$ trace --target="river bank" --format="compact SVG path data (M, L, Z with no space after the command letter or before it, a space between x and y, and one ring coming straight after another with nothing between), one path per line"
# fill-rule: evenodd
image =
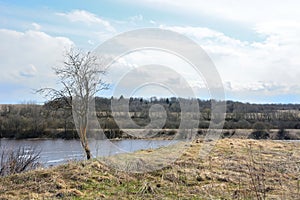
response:
M206 159L199 158L199 151L204 144L201 140L191 143L188 148L179 159L169 166L152 172L134 174L115 170L101 163L97 160L89 161L73 162L48 169L41 169L21 174L0 178L0 199L38 199L49 198L80 199L170 199L178 198L185 199L256 199L260 197L267 199L299 199L300 195L299 187L300 181L299 161L300 153L300 142L286 142L263 140L222 139L218 141ZM135 152L136 156L141 155L151 154L153 150Z
M20 140L6 139L0 139L0 152L5 151L13 151L18 149L21 147L25 148L25 151L33 150L40 155L38 159L39 164L45 167L56 166L73 160L77 160L77 161L85 159L85 155L79 140L48 139L24 139ZM145 140L139 139L140 140L126 139L115 139L111 140L90 140L89 143L93 157L109 156L122 153L131 152L137 151L143 149L153 149L168 145L174 141L167 140L157 140L153 139L149 140ZM1 162L1 155L0 157L0 164Z
M170 140L174 138L174 136L178 134L181 131L177 129L121 129L123 130L115 129L106 129L100 131L95 129L88 132L88 137L90 138L99 140L100 139L118 140L127 139L139 139ZM32 139L30 140L39 139L63 139L68 140L79 139L78 133L74 130L69 130L65 131L62 129L48 129L45 133L33 135L26 133L21 133L22 137L18 136L20 134L11 134L12 136L14 135L17 137L5 137L5 135L0 135L0 139ZM300 129L283 129L285 130L277 129L268 129L268 130L263 131L269 135L263 139L278 140L300 140ZM222 129L220 132L220 138L236 138L243 139L251 137L251 134L256 131L252 129ZM198 130L193 130L195 134L195 137L199 137L202 138L206 136L208 129L196 129ZM284 132L281 134L279 139L280 130ZM186 130L186 132L190 133L190 130Z

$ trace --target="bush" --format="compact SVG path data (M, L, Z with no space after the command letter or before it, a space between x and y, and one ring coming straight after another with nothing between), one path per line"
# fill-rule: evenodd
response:
M295 133L287 131L283 128L280 128L278 131L276 137L275 135L275 139L280 140L299 140L300 138L298 135L297 137L297 133L293 132Z
M277 131L276 139L280 140L284 140L287 139L288 133L285 129L281 128L280 128L278 132Z
M222 132L221 137L222 138L230 138L235 134L235 130L231 131L233 132L227 131Z
M54 135L54 138L59 138L68 140L75 139L79 139L79 136L76 130L64 130L66 131L59 132Z
M257 123L253 124L253 129L254 131L247 137L250 139L268 139L270 136L270 134L268 133L266 124L262 122L255 122Z
M199 123L198 128L202 129L206 129L209 128L210 122L211 121L199 121Z
M267 129L267 125L265 123L261 122L258 122L254 123L252 128L253 128L254 131L266 131Z
M268 132L264 131L255 131L251 133L248 137L248 139L266 139L270 138L270 134Z
M40 152L36 151L36 149L34 148L30 148L20 147L16 150L6 150L3 148L1 149L0 166L0 176L5 176L13 174L19 173L37 168L40 164L36 161L39 159Z
M247 129L251 128L251 124L246 120L242 119L238 121L236 127L237 128L243 129Z

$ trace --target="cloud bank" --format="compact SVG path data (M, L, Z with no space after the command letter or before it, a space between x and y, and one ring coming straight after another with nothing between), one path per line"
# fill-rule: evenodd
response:
M19 99L24 95L24 100L31 97L34 98L34 96L29 94L31 90L40 88L42 86L51 85L53 86L55 82L55 78L50 68L62 62L64 51L74 45L72 41L64 37L54 37L40 31L30 30L22 32L4 29L0 29L0 50L2 59L0 66L1 71L0 76L1 84L10 85L18 85L23 86L20 88L27 88L27 91L22 89L22 92L15 90L9 91L12 93L10 99L14 98ZM0 101L7 101L4 95L0 95Z

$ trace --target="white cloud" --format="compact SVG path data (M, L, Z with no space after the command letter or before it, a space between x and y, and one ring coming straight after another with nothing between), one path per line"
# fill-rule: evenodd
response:
M91 45L95 45L95 44L92 40L88 40L88 43Z
M31 25L33 26L34 30L38 30L37 31L41 29L41 25L40 25L37 23L32 23Z
M82 22L90 26L93 25L100 25L104 26L107 31L115 32L115 31L114 27L109 23L111 22L102 19L96 15L87 11L83 10L73 10L73 11L65 13L57 13L57 15L65 17L72 22Z
M19 94L11 94L22 96L30 96L31 89L36 89L47 86L53 86L55 83L55 77L52 71L51 67L58 65L63 61L63 52L75 44L67 38L63 37L53 37L43 32L30 30L29 31L21 32L5 29L0 29L0 44L1 59L0 68L1 72L0 77L0 82L9 85L18 85L25 89L21 91L14 91ZM1 98L11 98L5 96Z
M157 25L156 21L152 20L150 20L149 23L153 25Z
M243 52L241 51L234 51L233 52L232 47L237 47L243 49L248 46L248 42L244 42L227 36L223 33L207 28L203 27L179 26L170 26L160 25L160 28L166 29L177 32L183 34L196 41L202 46L207 48L204 50L208 50L211 51L216 54L229 55L239 55Z
M143 15L139 14L140 15L136 15L132 17L130 17L131 20L136 21L142 21L143 19Z
M140 15L136 15L129 18L129 20L130 22L135 24L139 22L143 21L144 18L143 15L139 14Z
M255 24L259 22L263 22L275 20L291 20L300 18L300 13L298 8L300 7L300 2L296 0L283 1L279 0L251 0L253 1L245 0L236 1L232 0L184 0L186 1L178 0L142 0L144 1L136 0L134 1L130 0L129 3L136 4L141 4L148 7L179 13L182 13L188 15L201 16L205 15L211 18L216 18L235 21L244 23Z
M32 77L36 76L37 72L37 71L36 67L32 64L28 65L30 66L26 66L23 70L21 70L19 74L24 77Z
M207 28L186 26L187 27L173 26L160 26L163 28L184 34L195 41L207 52L214 62L224 82L224 85L227 91L234 95L245 94L249 95L254 92L263 95L300 94L300 90L295 90L295 88L300 88L299 76L300 74L300 59L299 55L300 49L300 30L295 24L282 26L282 31L280 34L274 31L272 24L258 28L260 34L265 34L266 40L259 42L246 42L227 36L223 33L213 30ZM187 79L190 79L189 84L197 89L203 88L196 86L201 83L196 81L198 77L193 77L192 73L186 73L186 67L176 59L172 59L163 54L152 54L151 55L152 62L174 67L180 70L179 72ZM145 62L145 58L138 56L136 53L133 60L141 63ZM292 31L292 26L295 29Z
M109 82L116 84L122 81L121 92L128 96L134 92L131 88L139 89L137 95L150 97L155 95L160 96L173 96L188 95L185 97L196 97L187 91L193 90L198 96L207 98L209 97L207 88L202 78L194 68L184 60L174 54L171 54L163 51L153 50L141 50L139 51L135 51L125 55L117 60L110 68L108 76ZM123 81L124 77L131 81ZM159 84L152 84L154 83L161 83ZM175 91L172 93L169 91Z

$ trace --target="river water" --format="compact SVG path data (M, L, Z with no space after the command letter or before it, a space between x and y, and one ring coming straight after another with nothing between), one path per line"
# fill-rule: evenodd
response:
M40 157L38 161L45 167L58 165L66 162L70 160L81 160L85 159L85 155L83 150L78 140L47 139L31 140L18 140L0 139L0 151L13 149L17 149L19 147L23 147L29 151L30 149L35 148L35 151L40 151ZM115 155L113 154L132 152L143 149L153 149L173 144L177 141L159 140L121 140L117 141L101 140L90 140L89 143L92 153L93 157L106 156Z

